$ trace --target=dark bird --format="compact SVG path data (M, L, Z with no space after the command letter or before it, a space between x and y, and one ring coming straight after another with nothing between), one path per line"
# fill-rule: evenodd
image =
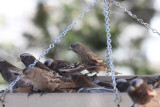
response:
M55 75L50 72L46 71L46 70L35 67L28 67L24 69L23 72L23 77L27 78L28 79L32 82L33 86L33 90L38 90L42 92L52 92L56 90L58 88L59 88L60 85L62 81L58 78L55 76L57 75Z
M5 81L7 81L9 84L15 80L16 80L17 76L19 76L22 72L22 70L16 67L10 63L5 60L1 58L0 59L0 72ZM32 86L31 81L26 78L22 78L14 85L16 86L14 86L12 91L15 92L20 89L23 88L30 86Z
M154 89L155 88L159 88L160 86L160 76L150 76L148 77L142 77L142 78L150 87Z
M128 88L130 85L130 84L126 79L120 78L116 80L117 84L116 86L119 91L122 92L126 92Z
M73 73L76 72L80 72L85 69L85 66L82 64L78 63L74 63L63 60L58 60L48 59L46 60L45 60L44 64L52 70L58 73L63 76L69 76Z
M103 61L103 60L100 59L95 53L90 50L84 45L81 43L77 43L79 42L72 44L69 49L70 50L71 50L77 54L79 61L87 66L98 66L96 67L86 69L91 73L94 72L107 71L107 69L106 65Z
M128 89L128 93L130 97L134 103L132 106L133 107L135 106L135 104L145 105L147 103L156 95L156 92L149 87L143 80L144 79L135 78L137 79L133 79L131 82L131 84Z
M78 88L89 87L100 87L100 86L93 83L86 78L83 74L76 72L77 73L73 73L72 76L71 76L73 81Z
M28 53L23 53L23 55L22 53L18 59L17 57L18 60L16 61L22 61L25 66L25 67L29 67L30 64L34 64L33 63L36 59L34 56ZM45 65L39 61L35 64L35 68L36 67L43 69L47 71L52 72L54 73L55 72L50 69Z

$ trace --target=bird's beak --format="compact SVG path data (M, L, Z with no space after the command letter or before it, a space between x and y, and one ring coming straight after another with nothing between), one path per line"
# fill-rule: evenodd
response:
M154 91L147 90L148 94L152 96L156 96L157 94L157 92L153 90Z
M133 91L131 92L135 91L135 87L131 86L130 86L129 90Z
M19 56L16 61L19 62L21 61L21 58Z
M26 76L23 74L21 74L21 77L24 78Z
M71 46L70 48L69 46L68 50L72 50Z

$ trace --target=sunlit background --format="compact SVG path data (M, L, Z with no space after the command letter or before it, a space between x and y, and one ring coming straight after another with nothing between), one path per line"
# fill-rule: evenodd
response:
M0 56L11 63L20 68L24 68L24 64L16 62L16 58L21 54L25 52L31 53L37 58L49 45L62 32L63 32L72 21L73 20L78 17L82 10L86 8L92 0L50 0L41 1L39 0L0 0ZM112 4L111 7L111 28L114 66L116 71L120 72L124 75L132 75L136 74L140 75L145 74L159 74L160 68L160 36L153 33L128 15ZM72 52L68 51L67 49L72 43L77 42L81 42L86 45L98 55L106 62L106 53L105 46L106 48L105 30L102 1L98 0L98 4L75 25L72 30L67 33L67 34L56 47L49 52L49 54L41 60L42 62L47 58L62 59L77 62L76 55ZM157 29L160 33L160 0L117 0L124 6L146 22L150 24L152 28ZM6 83L1 77L0 84Z

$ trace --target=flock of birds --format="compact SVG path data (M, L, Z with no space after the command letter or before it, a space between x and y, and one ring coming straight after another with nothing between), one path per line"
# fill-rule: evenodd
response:
M114 92L113 89L111 82L102 82L98 80L95 80L95 78L91 80L88 76L81 73L84 70L88 70L90 74L91 73L95 72L97 73L101 71L107 71L107 67L105 63L93 52L86 47L86 46L81 43L76 43L72 44L69 48L69 50L71 50L77 54L79 62L77 63L70 62L62 60L46 59L44 63L40 62L40 61L36 63L37 64L33 67L28 66L33 63L36 59L35 57L28 53L24 53L19 56L18 61L20 61L24 64L26 68L24 69L17 68L17 67L8 62L2 58L0 58L0 72L5 81L7 81L9 84L17 78L17 76L21 75L21 79L15 85L12 90L12 92L19 93L29 93L29 95L35 93L39 92L43 94L44 93L66 92L70 93L83 92ZM136 77L128 79L126 79L120 78L116 79L117 85L117 89L121 92L128 92L128 94L134 103L132 106L134 107L135 104L138 104L143 105L149 102L156 94L156 93L153 88L159 88L160 84L160 77L158 76L154 78L148 78L146 77L142 78Z

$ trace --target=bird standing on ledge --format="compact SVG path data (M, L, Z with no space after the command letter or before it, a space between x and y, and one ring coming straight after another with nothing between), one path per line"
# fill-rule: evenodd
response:
M144 79L137 78L135 80L134 78L131 82L131 84L128 89L128 93L134 103L132 106L133 107L134 107L136 103L141 105L145 105L147 103L155 96L156 96L156 92L149 87L143 80Z
M98 66L96 67L86 69L91 73L94 72L98 72L97 73L101 71L107 71L107 69L106 65L103 61L103 60L100 59L95 53L90 50L84 45L81 43L77 43L79 42L72 44L68 50L71 50L77 54L78 56L79 61L87 66Z
M71 50L76 53L80 62L86 66L86 68L89 72L90 73L96 72L97 73L101 71L107 71L107 67L105 62L104 64L104 61L101 59L93 52L84 45L81 43L78 42L73 44L69 47L68 51L69 50ZM115 74L120 74L117 72L115 72Z
M57 75L52 74L52 73L42 69L35 67L28 67L23 70L23 74L22 77L24 77L28 79L32 82L33 86L34 91L35 90L38 90L44 92L52 92L60 86L61 81L60 79L55 76Z

